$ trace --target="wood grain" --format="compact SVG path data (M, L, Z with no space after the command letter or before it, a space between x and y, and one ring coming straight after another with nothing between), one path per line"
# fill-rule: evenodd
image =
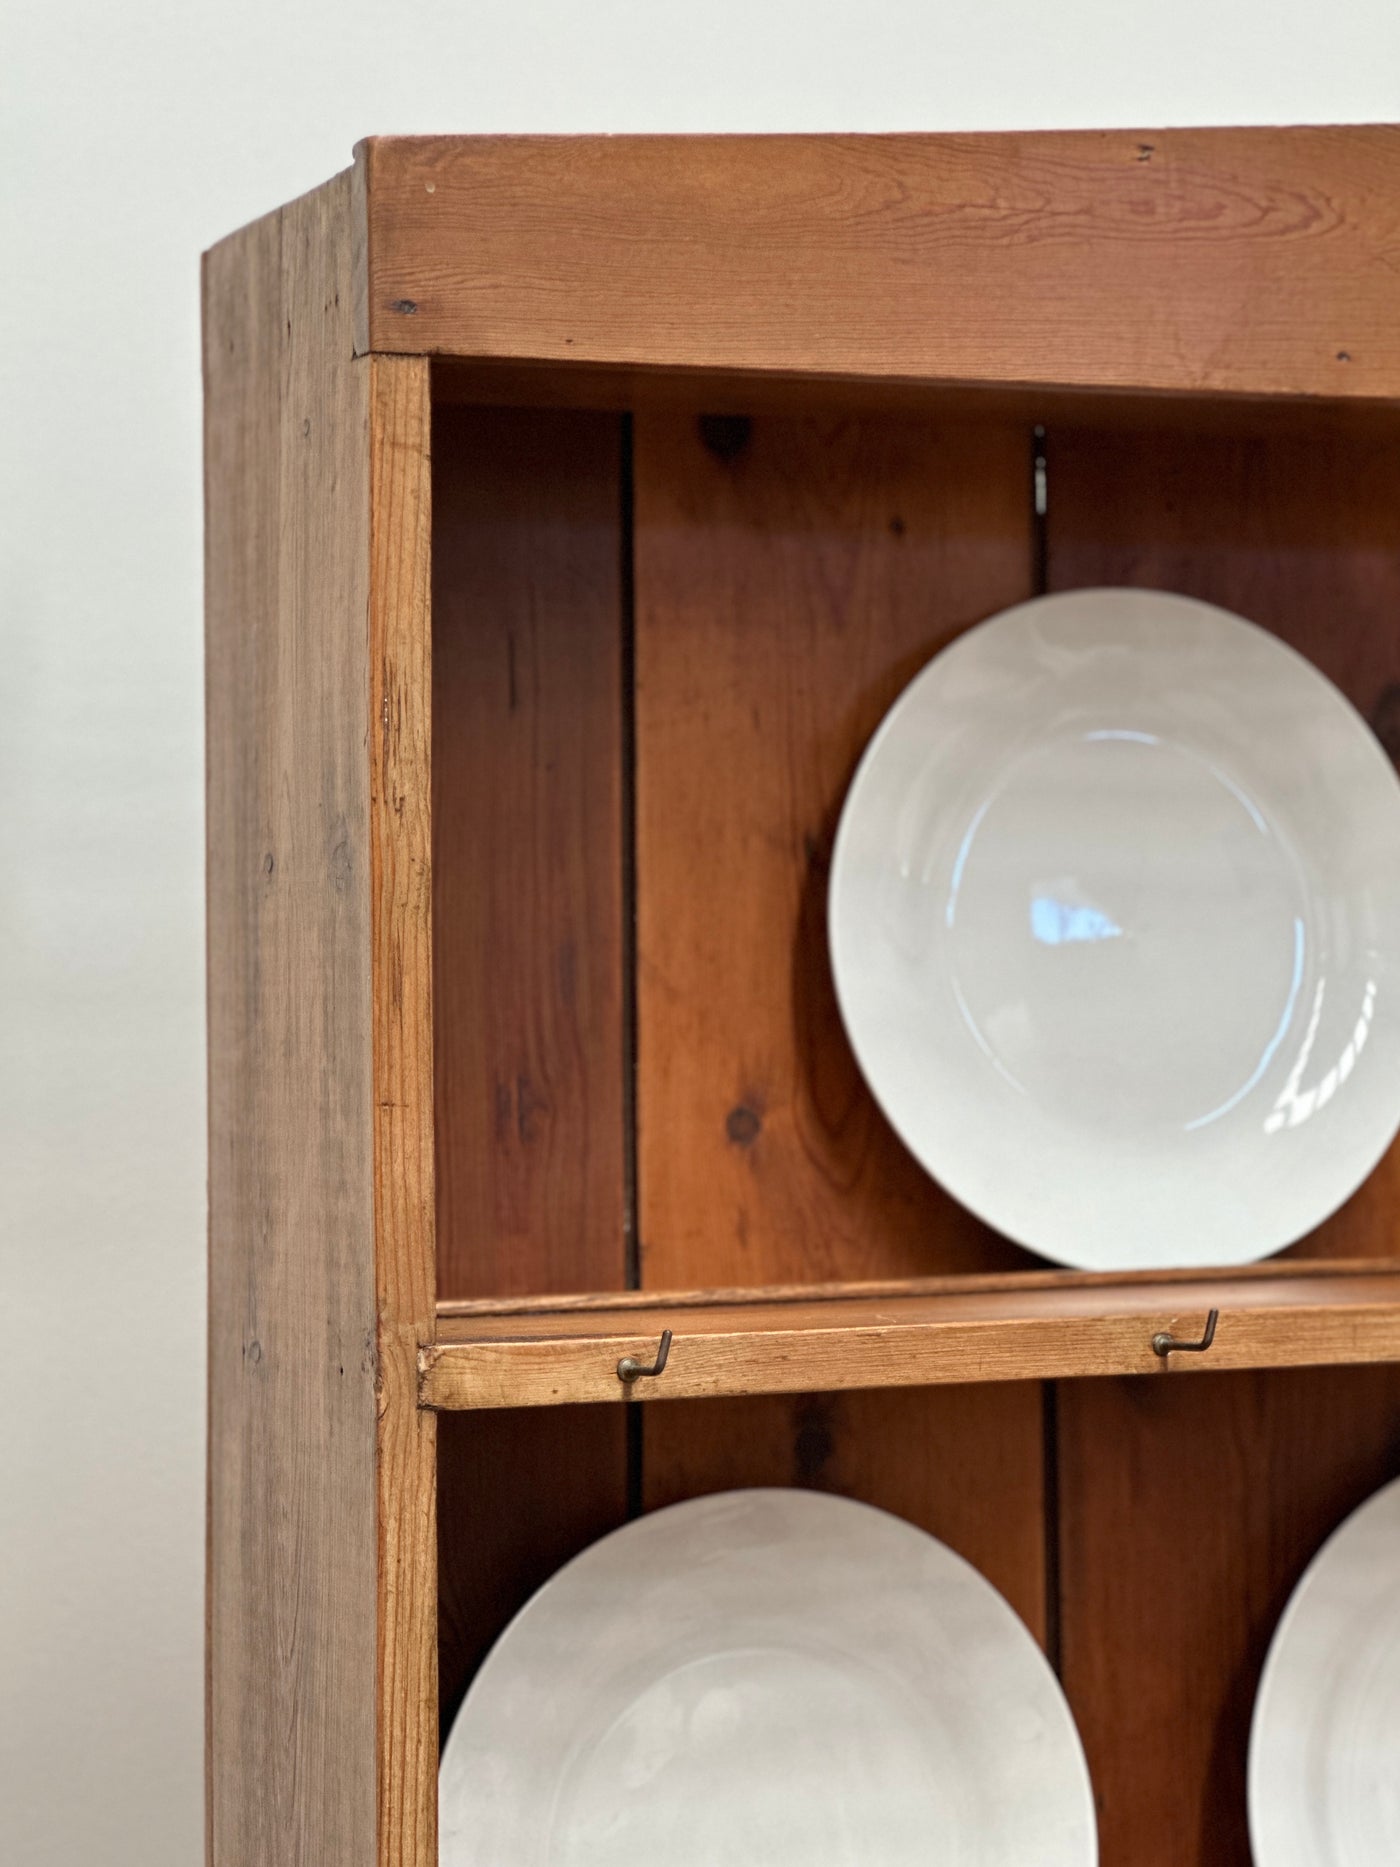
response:
M831 1297L807 1303L674 1306L640 1313L633 1309L443 1319L437 1342L421 1356L423 1396L429 1405L451 1408L530 1406L992 1382L1125 1373L1169 1377L1226 1368L1352 1363L1400 1359L1400 1275L1203 1283L1121 1289L1057 1288L875 1298ZM1212 1306L1220 1310L1219 1328L1209 1353L1159 1356L1151 1344L1161 1331L1197 1340ZM615 1372L624 1355L650 1363L665 1328L675 1334L663 1374L627 1385Z
M1258 1674L1277 1621L1301 1572L1329 1532L1374 1489L1400 1471L1400 1368L1210 1374L1190 1381L1071 1381L1059 1389L1063 1678L1085 1745L1098 1803L1102 1867L1249 1867L1244 1771Z
M848 781L872 731L903 686L938 649L969 624L1030 592L1029 434L885 422L701 420L647 414L636 427L636 682L638 938L638 1142L642 1283L678 1287L890 1276L1030 1262L944 1194L909 1155L876 1109L843 1034L827 957L825 901L830 850Z
M435 1274L431 836L430 413L428 365L417 358L370 359L370 383L369 818L371 871L375 1254L378 1378L378 1867L436 1867L437 1679L435 1427L416 1406L416 1354L434 1328Z
M620 433L616 418L576 413L449 409L437 415L434 557L435 864L439 1285L444 1296L625 1287L624 1190L621 563Z
M497 359L969 383L1065 385L1237 394L1395 398L1400 392L1400 333L1393 312L1400 131L1369 127L972 135L376 138L359 146L368 216L368 342L373 349Z
M1149 585L1217 602L1274 631L1321 669L1369 720L1395 759L1400 753L1400 435L1388 440L1334 434L1324 429L1308 437L1237 437L1142 429L1136 432L1056 431L1050 435L1049 580L1055 590L1090 584ZM1389 1257L1397 1253L1394 1217L1400 1197L1400 1148L1393 1146L1377 1170L1339 1212L1293 1249L1294 1254Z
M376 1866L376 1331L367 644L369 597L369 372L350 355L349 177L343 177L219 245L207 256L204 283L210 1156L208 1721L210 1858L214 1867Z
M446 1297L497 1296L581 1287L619 1291L626 1285L622 833L622 519L620 422L608 415L439 409L434 428L434 885L439 1286ZM579 1419L442 1420L439 1431L440 1692L447 1719L492 1640L548 1572L627 1514L626 1421L595 1413Z

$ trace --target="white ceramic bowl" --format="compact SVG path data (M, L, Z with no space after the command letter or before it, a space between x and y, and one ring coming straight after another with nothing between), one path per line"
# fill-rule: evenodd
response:
M761 1489L707 1496L641 1518L596 1544L554 1576L507 1629L473 1683L445 1745L440 1782L442 1867L613 1867L647 1860L677 1867L1058 1867L1093 1867L1096 1855L1094 1806L1079 1740L1061 1691L1041 1652L1003 1598L972 1567L929 1535L886 1513L827 1494Z
M916 677L881 724L854 779L838 830L830 884L830 943L839 1002L856 1057L886 1115L919 1161L964 1204L1010 1238L1063 1263L1093 1269L1230 1264L1270 1254L1320 1224L1370 1173L1400 1125L1400 784L1382 749L1348 701L1300 656L1266 631L1215 607L1157 591L1103 589L1048 596L1007 611L958 638Z

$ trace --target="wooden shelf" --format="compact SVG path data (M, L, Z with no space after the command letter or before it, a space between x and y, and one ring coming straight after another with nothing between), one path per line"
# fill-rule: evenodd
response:
M439 1305L436 1341L420 1353L420 1401L428 1409L461 1410L1131 1374L1146 1375L1400 1360L1400 1269L1360 1261L1112 1277L1066 1273L661 1295L637 1294ZM1195 1338L1211 1307L1221 1312L1215 1341L1207 1354L1157 1354L1151 1340L1161 1330ZM664 1374L625 1384L616 1372L622 1357L650 1363L666 1329L674 1336Z

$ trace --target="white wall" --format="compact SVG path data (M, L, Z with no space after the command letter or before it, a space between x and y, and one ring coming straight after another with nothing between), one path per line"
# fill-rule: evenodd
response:
M159 0L12 0L0 13L0 850L0 1418L0 1860L23 1867L190 1867L202 1849L203 1062L198 251L225 231L343 167L358 135L388 131L982 128L1385 119L1398 113L1400 10L1393 0L1057 0L697 0L483 0L455 7L440 0Z

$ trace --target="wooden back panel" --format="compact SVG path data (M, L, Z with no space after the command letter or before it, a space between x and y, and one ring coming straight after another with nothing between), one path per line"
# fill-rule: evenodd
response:
M440 1297L623 1287L624 1127L620 420L586 413L439 408L435 432L434 602L436 1049Z
M1102 1867L1251 1867L1244 1777L1258 1676L1280 1615L1304 1568L1336 1525L1380 1485L1400 1472L1400 1369L1377 1367L1225 1373L1178 1381L1123 1379L1061 1383L1058 1396L1062 1677L1083 1738L1098 1805Z
M905 682L956 632L1036 587L1030 427L866 415L719 417L652 410L636 418L630 514L612 417L454 409L438 413L437 647L438 797L439 1166L444 1293L620 1287L628 1276L628 1107L635 1108L637 1266L647 1288L744 1285L1032 1266L927 1180L880 1117L845 1045L829 977L824 919L826 864L846 785L868 737ZM1145 1401L1130 1382L869 1393L654 1407L627 1432L615 1410L443 1421L442 1684L448 1706L503 1620L570 1553L623 1518L629 1495L648 1509L730 1484L793 1483L828 1488L894 1509L960 1548L998 1585L1062 1663L1096 1772L1108 1862L1245 1859L1239 1787L1252 1677L1283 1591L1332 1521L1389 1468L1396 1377L1383 1373L1207 1382L1213 1402ZM1051 434L1046 549L1050 586L1139 581L1207 596L1280 631L1343 687L1393 742L1398 737L1393 617L1400 575L1388 528L1400 464L1376 431L1261 438L1178 423ZM1231 1453L1227 1539L1201 1489L1181 1521L1219 1559L1197 1564L1161 1532L1168 1494L1197 1469L1208 1433ZM1393 1154L1372 1182L1299 1253L1385 1256ZM1160 1623L1188 1656L1141 1688L1126 1660ZM1252 1460L1273 1472L1268 1510L1242 1504ZM628 1047L629 922L636 913L636 1052ZM1335 1441L1304 1418L1319 1395L1346 1417ZM628 865L628 794L635 797L635 875ZM1144 1809L1162 1850L1143 1853ZM636 711L625 712L630 646Z
M648 1283L675 1287L888 1276L1030 1263L938 1191L880 1118L842 1035L826 957L825 892L830 846L851 771L884 711L915 672L965 625L1031 591L1030 432L997 423L948 426L888 418L642 416L636 425L636 901L624 899L628 756L622 502L614 419L572 412L440 410L436 867L440 1289L444 1296L619 1285L627 1227L627 1104L635 1095L641 1268ZM1387 528L1400 451L1372 434L1248 437L1170 427L1054 435L1048 540L1053 583L1152 582L1241 607L1310 654L1395 741L1400 707L1390 618L1400 579ZM1371 1249L1365 1217L1350 1214L1309 1247L1351 1256ZM625 940L636 907L637 1080L630 1080ZM1367 1195L1385 1205L1384 1175Z
M928 1274L1030 1263L942 1192L897 1140L862 1080L840 1023L826 947L826 892L832 840L853 768L886 709L925 662L963 628L1031 592L1030 434L1014 427L947 428L895 421L697 418L648 414L636 422L636 652L639 1224L643 1283L664 1289Z

